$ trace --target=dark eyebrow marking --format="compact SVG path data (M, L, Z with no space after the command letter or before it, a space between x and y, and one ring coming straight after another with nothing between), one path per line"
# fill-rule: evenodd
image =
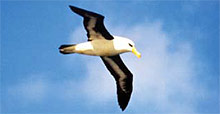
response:
M129 43L128 42L129 46L133 47L133 45Z

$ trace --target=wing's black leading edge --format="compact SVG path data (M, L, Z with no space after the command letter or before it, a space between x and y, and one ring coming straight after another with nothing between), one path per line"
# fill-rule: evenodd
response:
M70 7L72 11L83 17L84 19L83 23L85 28L87 32L87 36L89 41L94 40L91 38L100 38L97 36L102 35L105 39L110 40L114 39L112 35L107 31L104 25L104 16L101 15L96 13L92 12L79 8L70 5L69 7Z
M132 86L133 76L131 72L129 70L125 65L121 59L119 55L114 56L102 57L101 57L103 61L107 68L113 76L115 78L117 86L118 101L120 108L121 106L122 111L126 108L130 99L130 98L132 91Z

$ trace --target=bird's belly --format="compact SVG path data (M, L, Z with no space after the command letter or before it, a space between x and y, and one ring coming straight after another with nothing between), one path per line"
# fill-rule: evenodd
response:
M84 50L82 53L83 54L91 55L98 56L111 56L119 54L117 51L112 48L109 48L105 46L101 46L97 47L93 47L93 49Z
M119 54L121 52L118 52L118 51L114 49L114 46L112 42L110 41L105 41L107 40L102 41L98 40L96 41L88 42L80 44L77 45L76 52L77 53L89 55L98 56L111 56Z
M120 53L116 50L115 49L112 41L106 40L100 40L92 42L93 47L94 51L94 53L98 56L111 56L119 54Z
M119 54L116 50L107 48L106 47L102 47L98 49L95 49L95 54L98 56L111 56Z

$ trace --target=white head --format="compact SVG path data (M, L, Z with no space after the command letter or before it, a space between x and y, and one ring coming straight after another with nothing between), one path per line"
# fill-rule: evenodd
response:
M123 52L131 52L134 53L139 59L141 56L141 54L136 50L134 42L131 40L123 37L115 36L114 37L114 46L116 50L120 50L123 54Z

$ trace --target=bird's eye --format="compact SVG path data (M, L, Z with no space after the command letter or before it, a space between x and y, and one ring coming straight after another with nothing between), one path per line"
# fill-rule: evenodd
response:
M128 42L129 46L133 47L133 45L129 43Z

